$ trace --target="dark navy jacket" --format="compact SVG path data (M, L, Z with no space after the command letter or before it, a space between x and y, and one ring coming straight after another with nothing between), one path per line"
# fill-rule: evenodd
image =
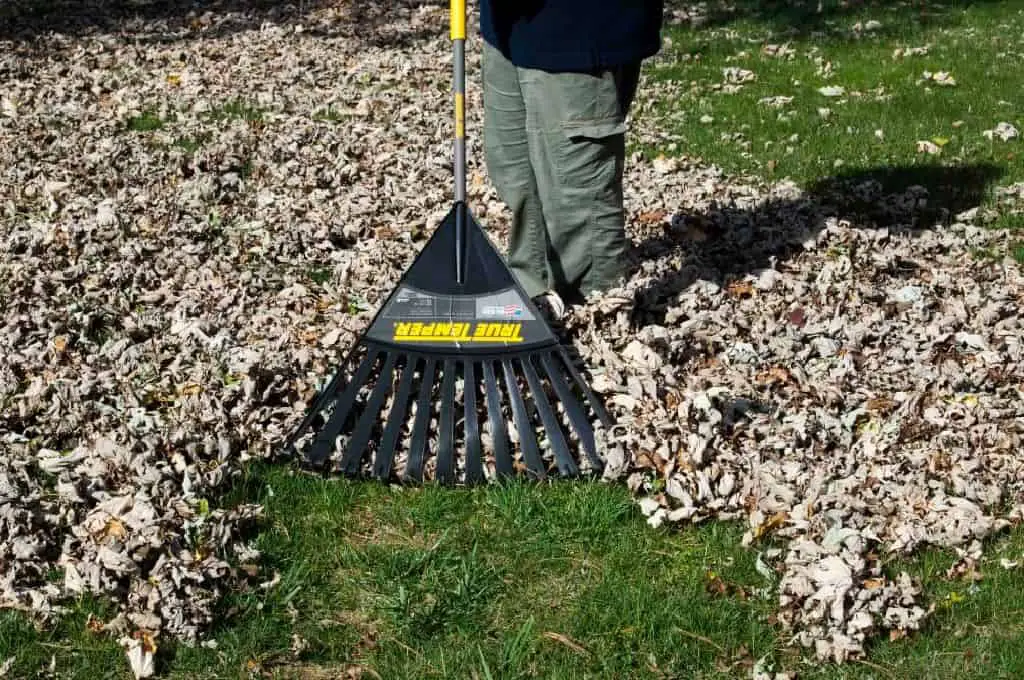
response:
M664 0L480 0L481 32L483 39L499 50L517 66L552 71L587 71L617 66L651 57L659 51Z

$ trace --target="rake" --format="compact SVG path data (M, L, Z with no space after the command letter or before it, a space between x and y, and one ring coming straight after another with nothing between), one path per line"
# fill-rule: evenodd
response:
M454 45L455 153L455 203L339 366L332 380L319 392L285 449L297 455L300 440L305 442L304 462L316 468L332 463L335 471L354 477L367 472L378 479L420 483L430 474L440 483L476 483L523 474L537 480L552 476L575 477L604 470L595 432L613 423L572 358L470 211L466 201L465 93L465 0L451 0L451 38Z

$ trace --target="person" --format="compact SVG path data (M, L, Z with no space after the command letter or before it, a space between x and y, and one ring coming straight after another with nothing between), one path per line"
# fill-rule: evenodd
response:
M498 193L513 215L507 262L526 292L549 314L561 319L567 304L612 286L623 274L627 248L623 194L626 119L637 88L643 61L660 50L663 0L480 0L485 164Z

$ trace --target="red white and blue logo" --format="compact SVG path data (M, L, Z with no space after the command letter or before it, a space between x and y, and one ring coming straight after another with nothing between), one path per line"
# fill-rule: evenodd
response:
M492 305L483 307L482 312L482 316L509 318L522 316L524 312L522 305L516 304L508 304L504 305Z

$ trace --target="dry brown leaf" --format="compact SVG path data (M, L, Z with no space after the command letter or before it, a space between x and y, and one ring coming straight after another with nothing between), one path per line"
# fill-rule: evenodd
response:
M651 226L664 223L665 220L668 215L667 211L660 209L658 210L643 212L638 215L636 219L639 224L646 226Z
M782 511L774 514L755 528L753 533L754 539L759 539L783 526L789 518L789 512Z
M566 635L560 633L549 631L547 631L542 634L547 638L557 642L567 647L578 654L589 656L590 652L580 644Z
M890 396L870 398L866 403L865 407L868 411L885 414L889 413L895 408L896 403Z
M756 291L752 283L744 280L732 281L727 287L727 290L730 295L734 297L748 297L754 295Z
M178 389L178 394L182 396L194 396L200 393L203 389L201 385L194 382L182 384Z
M781 366L776 366L759 373L755 376L755 383L764 386L772 385L778 383L787 384L794 381L793 377L785 367Z
M127 531L123 523L118 518L111 518L106 524L103 535L104 538L113 538L117 540L124 540L127 536Z

